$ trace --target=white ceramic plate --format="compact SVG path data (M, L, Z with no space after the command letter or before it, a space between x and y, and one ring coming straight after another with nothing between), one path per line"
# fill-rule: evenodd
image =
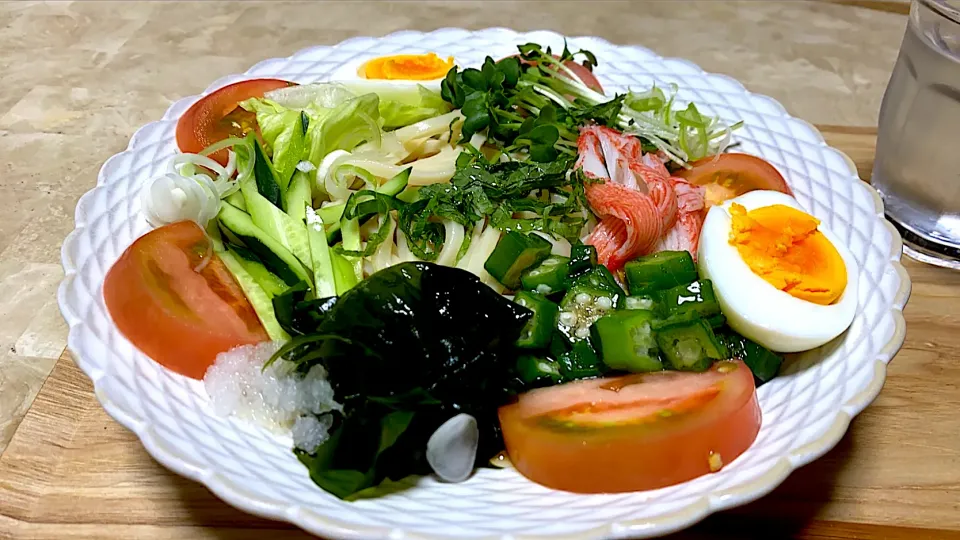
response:
M412 482L409 489L373 500L345 503L317 488L289 449L291 442L245 423L215 416L201 384L163 369L131 346L109 319L100 291L106 270L135 238L150 230L139 211L138 189L149 179L162 172L176 150L174 134L177 119L199 96L176 101L161 119L136 131L127 150L109 159L100 171L97 186L82 197L76 209L76 228L63 245L62 260L66 276L59 290L59 305L70 327L68 346L77 363L94 382L98 399L113 418L136 433L149 453L171 470L200 482L230 504L254 514L290 522L318 535L353 538L583 538L656 536L684 528L712 513L757 499L774 489L790 472L824 454L838 442L850 422L880 391L888 363L901 346L906 332L901 311L909 295L910 279L900 264L901 239L884 218L879 196L858 178L851 160L825 143L815 127L792 117L772 98L748 93L740 83L726 76L708 74L688 61L662 58L642 47L615 46L596 37L570 38L570 47L593 50L601 63L596 72L608 93L676 82L681 98L695 101L704 112L747 123L737 134L741 151L761 156L777 166L794 190L800 203L829 227L847 245L860 264L858 312L849 331L826 346L788 359L781 376L758 390L763 426L752 448L717 473L657 491L587 496L554 491L529 482L513 470L480 470L465 484L443 484L429 477ZM305 83L328 79L338 68L363 58L402 52L452 54L461 66L478 65L488 55L497 58L516 52L515 45L531 41L562 48L563 37L549 32L519 34L502 28L474 32L445 28L431 33L401 32L381 38L353 38L335 46L305 49L290 57L263 61L242 75L228 76L213 83L205 93L244 78L275 77Z

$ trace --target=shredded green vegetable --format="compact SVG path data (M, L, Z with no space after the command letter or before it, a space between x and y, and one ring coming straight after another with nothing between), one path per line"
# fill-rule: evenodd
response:
M493 143L498 144L505 153L525 153L534 161L549 162L561 155L575 155L578 128L590 121L616 128L639 137L648 151L660 151L678 165L687 166L688 162L721 152L729 144L731 132L741 124L728 126L718 119L703 116L692 102L685 109L675 110L676 86L671 86L669 93L656 86L643 92L630 92L610 98L588 87L566 64L581 57L585 68L596 66L596 58L588 51L570 52L566 46L557 59L548 47L545 52L539 45L530 43L518 47L524 65L514 56L496 62L488 56L481 69L450 70L442 83L442 97L456 107L460 107L465 117L462 131L464 141L477 132L487 129Z

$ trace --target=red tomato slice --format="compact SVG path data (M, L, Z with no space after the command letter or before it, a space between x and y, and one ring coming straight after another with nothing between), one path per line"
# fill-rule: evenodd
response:
M740 361L723 361L704 373L662 372L580 381L531 391L520 396L517 402L500 408L499 415L506 448L512 463L526 478L551 488L581 493L610 493L654 489L679 483L706 474L735 459L751 445L759 431L761 416L751 370Z
M103 294L109 312L120 330L134 345L163 366L189 377L200 379L219 353L241 345L257 343L269 339L254 310L222 261L213 253L211 244L201 228L195 222L185 221L161 227L137 239L121 256L107 274L104 283Z
M687 180L694 184L706 187L705 201L708 207L719 204L729 199L754 190L771 190L783 192L792 196L793 194L783 177L773 165L758 157L747 154L735 153L728 153L713 157L707 157L692 163L692 169L677 171L676 176Z
M248 132L256 128L255 115L237 107L240 102L253 97L262 97L265 92L296 84L287 81L276 79L255 79L235 83L221 88L202 98L191 106L181 117L177 124L176 138L179 149L186 153L198 153L213 143L223 140L231 136L243 136ZM225 165L229 156L225 149L211 154L211 158Z
M586 86L602 94L604 93L603 89L599 81L593 73L591 69L584 66L574 60L568 60L563 64L576 74ZM532 62L526 61L519 57L522 56L518 54L512 56L519 58L522 63L527 63L532 65L536 65L536 62ZM555 58L559 59L559 55L551 55Z

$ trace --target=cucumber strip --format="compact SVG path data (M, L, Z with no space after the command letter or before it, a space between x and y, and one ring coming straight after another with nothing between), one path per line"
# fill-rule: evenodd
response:
M361 251L362 249L359 225L359 219L341 219L342 246L344 250L355 251ZM343 256L349 262L353 269L357 282L363 280L363 257L353 257Z
M295 170L289 185L284 195L284 206L286 214L298 221L304 221L306 216L306 208L312 205L312 195L309 175L299 170Z
M222 227L228 230L227 237L233 236L233 241L241 243L256 254L265 266L284 281L289 286L295 285L301 281L311 283L312 279L311 273L297 257L281 243L276 240L254 224L252 218L247 214L225 202L221 206L218 218Z
M335 273L330 251L327 243L322 221L311 208L306 208L306 215L307 231L313 264L314 286L314 293L317 298L323 298L338 295Z
M265 199L278 208L281 206L281 200L282 194L280 186L281 182L260 141L251 134L247 136L252 139L255 159L254 164L254 174L257 190Z
M329 245L334 245L339 242L341 238L340 221L337 221L325 228L327 243Z
M407 187L412 168L413 167L408 167L380 186L375 191L391 196L395 196L402 192Z
M286 341L291 338L281 327L276 317L271 298L250 274L236 255L229 251L223 251L218 254L227 268L231 272L257 314L260 321L270 338L275 341Z
M241 210L245 212L247 211L247 208L245 200L242 194L238 191L234 191L234 192L227 196L224 200Z
M397 199L407 203L411 203L417 200L419 196L419 186L409 186L397 195Z
M317 215L324 222L327 241L330 245L335 244L341 232L341 222L346 202L341 202L336 204L327 205L316 210ZM402 192L407 188L409 177L413 168L407 168L399 173L379 187L375 189L376 192L391 196L396 196ZM357 217L359 221L364 221L373 214L368 214Z
M326 238L329 245L333 245L337 242L340 235L340 229L341 225L340 221L346 206L346 201L340 203L324 206L315 210L319 218L324 224L325 228Z
M252 181L243 181L240 186L251 218L254 224L294 254L309 270L312 266L309 246L304 221L299 221L288 215L272 204L257 191Z
M349 260L345 257L336 253L331 253L331 259L333 263L334 273L336 288L336 292L338 296L343 294L358 284L359 282L353 266Z
M316 210L318 217L322 220L325 225L329 226L340 221L346 205L345 201L340 203L324 206Z
M287 291L290 287L281 279L267 269L256 255L248 249L238 246L230 246L229 250L236 255L237 260L241 263L244 268L271 299L275 296L279 295Z

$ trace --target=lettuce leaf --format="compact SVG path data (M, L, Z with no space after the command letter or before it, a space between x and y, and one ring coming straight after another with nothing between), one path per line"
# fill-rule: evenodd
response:
M325 155L337 149L350 151L363 142L371 142L379 146L381 139L379 104L380 100L376 94L370 93L349 100L338 106L329 109L311 104L305 111L310 117L310 124L306 135L307 159L317 167Z
M421 85L412 86L360 80L341 82L342 86L358 95L373 93L377 94L380 99L379 109L383 124L383 129L390 130L405 126L426 119L444 114L452 110L451 105L443 100L440 94Z
M264 97L287 108L299 110L307 109L311 105L319 106L328 109L333 108L365 92L354 92L339 83L313 83L309 84L286 87L267 92Z
M278 176L281 191L285 191L296 167L305 152L307 120L299 111L289 109L275 102L265 99L252 98L240 103L241 107L256 114L257 122L264 141L272 154L272 162Z

